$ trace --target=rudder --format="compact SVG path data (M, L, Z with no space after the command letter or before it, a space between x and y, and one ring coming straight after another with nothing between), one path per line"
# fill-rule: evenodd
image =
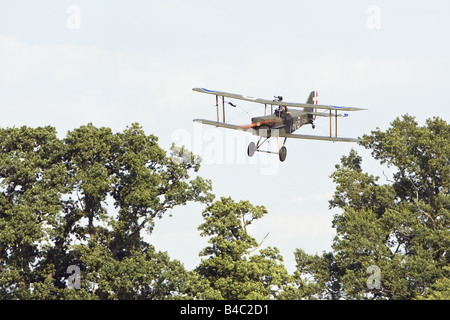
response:
M316 91L311 91L311 92L306 102L308 104L318 104L318 92ZM317 109L312 107L305 107L304 110L306 112L317 112ZM316 119L316 115L311 115L314 120Z

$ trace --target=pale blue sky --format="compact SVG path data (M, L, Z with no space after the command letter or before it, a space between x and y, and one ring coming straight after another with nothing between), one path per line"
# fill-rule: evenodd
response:
M421 125L427 117L439 116L449 121L449 95L450 48L448 41L450 3L446 1L219 1L24 1L0 1L0 104L2 108L1 127L51 125L56 127L60 135L89 122L120 131L133 122L139 122L147 132L159 137L161 146L168 149L172 141L185 144L205 159L199 175L212 180L216 196L230 196L236 200L248 200L255 205L265 205L270 212L252 227L252 233L259 241L270 232L264 244L280 248L290 272L294 269L293 252L298 247L312 253L330 250L334 231L331 226L333 212L328 210L328 202L335 189L329 177L340 158L353 147L363 156L366 170L380 176L382 168L370 158L369 152L354 144L296 140L287 142L288 154L286 162L280 164L276 156L258 154L250 160L246 155L246 145L256 137L209 127L194 127L193 118L215 118L214 97L193 92L192 87L202 87L264 98L281 95L288 101L304 102L311 90L319 90L319 103L353 106L370 109L340 120L339 129L341 136L357 137L378 127L385 129L395 117L408 113L415 116ZM199 263L198 252L207 244L197 231L204 205L189 204L158 221L150 241L160 250L167 251L172 258L181 260L189 270ZM229 109L228 118L245 124L251 116L264 112L250 103L239 103L239 109ZM316 129L300 128L301 133L326 135L328 128L327 119L318 119Z

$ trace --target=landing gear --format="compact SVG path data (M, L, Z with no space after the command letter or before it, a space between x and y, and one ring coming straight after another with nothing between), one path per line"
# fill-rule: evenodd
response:
M256 151L261 152L273 154L278 154L281 162L285 161L287 154L287 150L284 144L285 143L287 138L285 138L282 147L280 149L278 142L278 138L277 141L278 149L279 151L277 152L265 150L260 150L261 145L266 142L269 138L267 138L263 141L261 143L261 137L256 144L254 142L250 142L247 149L247 153L249 157L252 157L255 153Z
M315 125L314 122L315 118L311 115L309 115L309 122L312 126L312 129L315 129Z
M282 146L280 149L279 154L279 158L281 162L284 162L286 158L287 154L287 150L285 146Z
M254 142L251 142L248 147L247 152L249 157L252 157L257 149L257 148Z

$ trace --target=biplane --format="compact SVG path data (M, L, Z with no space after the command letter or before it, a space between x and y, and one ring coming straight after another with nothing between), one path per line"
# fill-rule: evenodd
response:
M216 103L217 121L202 119L195 119L192 121L208 125L229 129L246 131L260 137L257 143L251 142L247 150L248 156L252 157L256 151L261 152L277 154L282 162L286 159L287 151L285 145L287 138L319 140L338 142L359 142L359 139L352 138L338 137L337 130L338 117L348 117L348 113L337 113L344 111L352 111L367 110L360 108L318 104L318 91L312 91L309 95L306 103L300 103L284 102L282 96L275 96L273 100L264 99L248 96L199 88L193 88L193 91L214 95L216 98ZM243 125L230 124L225 121L225 98L247 101L257 103L264 105L264 115L251 118L251 123ZM292 133L304 125L311 124L314 129L316 117L325 117L329 118L330 130L329 136L322 136L298 134ZM267 142L271 138L275 138L277 142L278 152L260 149L263 144ZM222 121L220 121L219 112L219 98L222 98ZM332 127L333 117L335 123L333 136ZM281 147L278 138L284 138ZM226 102L234 107L237 105L230 102ZM267 110L270 105L270 114L267 114ZM320 112L317 110L328 110L328 112Z

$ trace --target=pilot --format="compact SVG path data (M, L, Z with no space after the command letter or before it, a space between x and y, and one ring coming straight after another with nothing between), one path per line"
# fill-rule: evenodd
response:
M275 110L275 115L280 116L282 118L284 118L286 114L287 110L287 107L285 106L279 106L279 108Z
M287 107L282 105L280 107L275 110L274 114L281 117L282 118L284 118L286 113L287 113ZM283 97L281 96L275 96L273 101L282 101L283 99Z

